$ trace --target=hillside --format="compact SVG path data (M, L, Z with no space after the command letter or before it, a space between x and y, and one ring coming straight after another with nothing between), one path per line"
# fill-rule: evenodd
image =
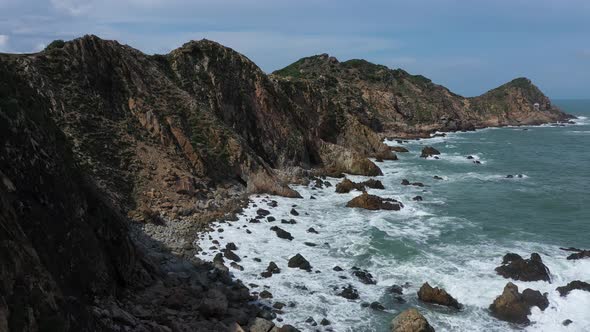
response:
M568 119L530 81L520 78L476 98L463 98L423 77L358 60L342 62L326 55L306 58L268 76L250 60L231 49L208 40L192 41L165 55L147 55L128 46L91 36L87 36L63 43L53 43L43 52L23 55L0 54L0 178L0 239L1 272L0 331L35 331L53 328L62 331L129 330L152 331L223 330L235 323L245 326L257 315L268 318L264 312L247 304L250 297L246 286L231 280L227 267L195 259L194 235L213 219L229 218L241 209L248 194L263 193L299 197L287 184L309 180L309 176L350 174L379 175L382 171L368 158L395 159L395 155L381 142L384 136L424 136L436 130L460 130L514 124L537 124Z

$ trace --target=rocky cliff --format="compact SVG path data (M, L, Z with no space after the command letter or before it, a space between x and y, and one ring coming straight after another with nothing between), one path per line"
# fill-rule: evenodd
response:
M423 136L437 130L463 130L486 126L537 124L568 119L528 79L517 79L474 99L461 97L423 77L358 60L342 62L326 55L305 58L268 76L245 56L211 41L190 42L166 55L147 55L128 46L89 35L65 43L53 43L41 53L22 55L0 54L0 254L3 263L0 272L0 331L65 331L126 330L149 331L225 330L236 323L246 327L255 315L269 316L248 304L248 290L238 282L232 281L226 267L194 259L193 235L215 218L228 218L241 207L247 193L266 193L297 197L298 193L288 187L288 182L304 181L307 175L349 173L379 176L381 170L368 158L395 159L395 155L381 142L386 136Z

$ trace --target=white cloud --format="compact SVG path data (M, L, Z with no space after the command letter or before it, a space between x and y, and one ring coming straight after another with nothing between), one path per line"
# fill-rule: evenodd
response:
M7 49L8 42L9 38L7 35L0 34L0 52L5 52Z
M57 11L61 11L73 16L78 16L87 13L92 7L92 3L87 1L81 0L51 0L51 3Z

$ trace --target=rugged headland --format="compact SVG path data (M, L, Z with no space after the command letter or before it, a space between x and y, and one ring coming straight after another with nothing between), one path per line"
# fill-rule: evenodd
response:
M436 131L470 130L490 126L521 125L566 121L571 117L553 106L548 98L526 78L518 78L475 98L464 98L424 77L359 60L340 61L325 54L306 58L268 75L243 55L209 40L193 41L165 55L147 55L128 46L87 35L68 42L54 42L39 54L0 54L0 258L0 331L218 331L248 329L266 323L254 317L269 319L268 313L249 303L253 299L247 287L232 279L227 269L195 258L194 237L213 220L231 218L245 203L249 194L262 193L299 197L287 184L307 182L311 176L348 174L380 176L380 168L368 158L396 160L395 154L382 141L388 137L426 137Z

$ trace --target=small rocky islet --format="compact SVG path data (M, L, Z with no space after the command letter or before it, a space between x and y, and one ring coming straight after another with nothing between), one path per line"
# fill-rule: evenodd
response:
M312 239L324 230L305 224L305 237L290 230L307 211L290 205L282 217L273 212L280 204L268 194L300 200L321 199L321 192L339 184L342 195L351 195L349 210L353 213L402 213L405 202L375 194L388 184L374 178L358 182L342 180L346 176L378 177L384 173L375 162L392 163L415 153L402 146L406 140L429 137L436 131L459 131L496 126L568 122L572 117L560 111L528 78L518 78L480 96L466 99L423 77L361 60L340 61L326 54L304 58L269 75L240 53L209 40L191 41L165 55L147 55L127 45L90 35L65 42L56 40L40 52L29 54L0 54L0 134L3 150L0 156L0 223L5 245L0 246L0 256L5 257L0 288L0 327L32 331L46 326L56 330L217 331L298 331L294 325L282 323L281 312L296 310L298 304L281 297L263 282L288 273L316 274L333 273L336 280L351 281L332 291L346 301L359 301L359 308L395 315L388 302L363 302L363 287L376 287L381 277L368 270L348 268L317 270L313 260L297 252L289 252L289 244L300 241L312 249L330 245ZM264 226L265 238L280 241L287 264L278 259L264 262L253 252L246 252L240 241L223 239L250 204L257 204L239 229L245 237L254 237L258 227ZM524 323L531 306L545 306L542 295L508 285L491 310L498 318ZM412 300L462 311L459 301L442 289L424 285L421 295L404 292L402 286L391 285L391 297L398 303ZM512 255L501 266L499 278L546 280L550 275L536 256L526 260ZM417 309L408 309L392 320L393 331L430 331L434 329ZM557 288L566 299L571 290L589 290L586 282L577 280ZM314 317L303 323L328 329L336 323L333 317ZM319 194L303 197L289 184L308 184ZM245 284L233 277L235 273L253 273L261 282ZM444 155L429 145L420 154L426 159L444 159ZM568 260L588 259L588 250L574 250ZM409 189L427 189L431 184L406 180ZM386 137L398 138L396 148L383 143ZM293 279L293 286L303 290L306 286ZM260 194L255 203L248 199ZM498 109L507 116L497 117ZM198 245L210 241L206 248Z

